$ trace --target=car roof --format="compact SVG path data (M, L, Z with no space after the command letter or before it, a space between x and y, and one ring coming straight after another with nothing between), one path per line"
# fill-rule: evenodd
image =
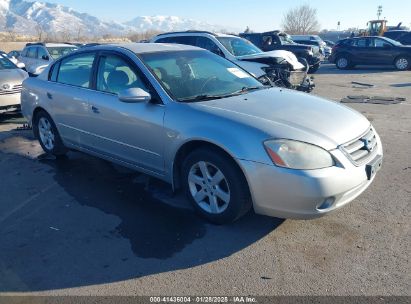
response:
M186 45L177 44L157 43L122 43L120 44L114 44L100 45L87 48L87 50L94 49L112 49L118 47L122 48L127 49L137 54L148 53L160 52L173 51L177 51L200 50L204 50L197 47Z
M75 45L63 43L46 43L45 46L48 47L76 47Z
M155 37L157 38L175 36L205 36L224 37L238 37L238 36L230 34L219 33L215 33L204 31L186 31L182 32L172 32L160 34Z

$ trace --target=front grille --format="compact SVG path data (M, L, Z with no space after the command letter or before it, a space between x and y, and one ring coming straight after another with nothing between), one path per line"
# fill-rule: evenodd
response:
M359 138L349 142L349 143L343 145L342 150L348 155L350 159L354 164L359 165L363 164L368 161L374 156L376 155L378 149L377 138L372 126L366 133Z
M14 85L13 87L7 90L1 89L0 87L0 95L9 95L14 94L21 93L22 89L22 85Z

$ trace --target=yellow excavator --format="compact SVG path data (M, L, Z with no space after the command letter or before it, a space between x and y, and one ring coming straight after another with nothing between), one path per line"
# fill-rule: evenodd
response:
M384 34L387 30L387 20L372 20L367 23L367 29L365 33L366 36L383 36Z

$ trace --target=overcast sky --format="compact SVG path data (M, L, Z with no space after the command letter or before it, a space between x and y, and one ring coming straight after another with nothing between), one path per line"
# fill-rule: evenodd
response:
M90 0L49 0L48 2L59 3L71 7L80 12L85 12L100 18L117 21L126 21L140 15L171 15L195 19L218 25L229 26L241 29L247 26L256 31L271 30L279 28L281 24L281 20L285 12L289 9L302 4L307 3L318 10L318 16L322 28L333 29L337 28L337 22L341 21L341 28L357 27L365 28L367 20L376 19L377 6L382 4L383 8L382 18L388 19L388 25L396 25L402 21L405 26L411 26L411 0L380 0L376 1L368 0L354 0L336 1L312 0L308 1L292 0L283 1L269 0L152 0L130 0L112 1Z

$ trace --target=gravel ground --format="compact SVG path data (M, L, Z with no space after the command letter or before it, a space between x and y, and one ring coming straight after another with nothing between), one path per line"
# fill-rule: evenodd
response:
M324 65L315 76L317 85L314 94L338 101L348 95L375 95L407 97L406 103L394 105L349 104L370 119L382 138L385 154L383 167L368 190L352 203L337 212L323 218L309 221L283 220L251 214L234 224L225 226L213 226L196 217L183 199L171 195L168 186L153 180L147 185L147 179L139 174L79 153L70 153L67 159L54 160L43 157L41 150L28 131L12 131L20 122L18 117L2 118L0 129L0 294L83 295L347 295L411 295L410 272L411 132L411 72L399 72L388 69L371 68L342 72L329 65ZM377 85L369 89L353 88L351 81L359 81Z

